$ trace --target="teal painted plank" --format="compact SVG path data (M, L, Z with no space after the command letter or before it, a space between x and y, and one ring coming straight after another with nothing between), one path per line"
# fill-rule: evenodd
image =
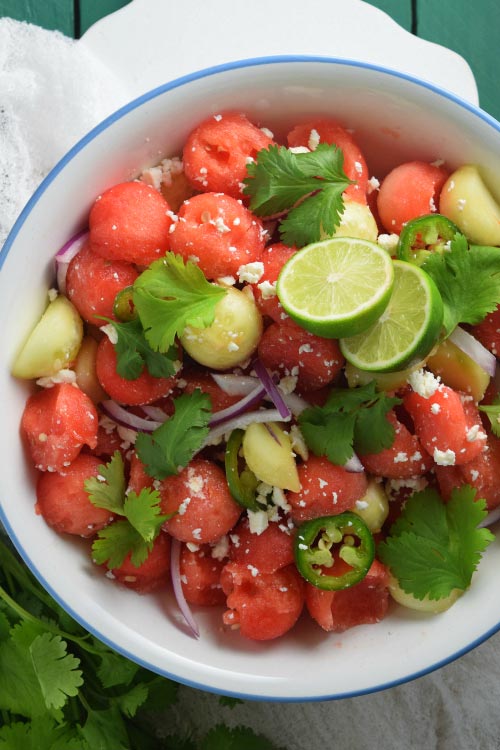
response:
M74 7L73 0L0 0L0 17L10 17L17 20L29 22L51 30L58 30L68 36L73 37L75 28Z
M79 31L81 35L93 24L100 19L128 4L129 0L79 0Z
M467 60L474 74L478 87L481 107L500 120L500 100L498 46L500 27L500 5L497 0L476 0L472 3L457 3L453 0L418 0L418 35L423 38L443 45L454 50Z
M390 16L400 25L408 31L411 31L412 25L412 4L411 0L366 0L369 4L373 5L386 13Z

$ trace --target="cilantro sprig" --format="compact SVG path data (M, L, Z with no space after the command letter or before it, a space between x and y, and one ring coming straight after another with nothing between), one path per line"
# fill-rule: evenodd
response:
M117 372L123 378L131 380L138 378L145 367L153 377L162 378L169 378L175 374L179 357L178 349L173 345L163 352L156 351L152 349L145 335L143 326L139 318L125 322L108 321L115 329L117 336L115 347L117 358Z
M242 726L230 728L221 723L202 736L176 734L178 684L152 673L113 651L74 621L49 595L21 562L8 543L3 541L0 527L0 676L0 749L7 750L110 750L165 750L173 748L188 750L218 750L234 748L249 750L278 750L269 740ZM158 738L151 716L160 713L170 726L169 736Z
M377 392L375 382L371 381L367 385L353 389L339 388L332 390L328 399L324 406L309 407L302 412L298 419L301 431L309 448L315 455L326 456L332 463L343 465L356 453L362 454L377 453L393 444L395 435L393 426L386 418L387 413L396 405L401 403L401 399L387 396L384 392Z
M215 307L227 292L225 288L209 283L197 265L190 261L184 262L182 257L169 252L165 257L155 262L136 279L133 289L133 301L144 331L145 337L153 351L166 353L188 325L199 328L204 328L212 324L215 316Z
M422 267L432 278L437 286L444 303L444 322L445 336L449 335L459 323L477 324L485 318L487 314L493 311L500 302L500 251L498 247L476 246L469 247L466 237L461 234L456 234L448 250L441 253L432 253L426 260Z
M315 151L307 153L294 153L285 147L273 145L258 152L256 160L247 165L248 176L244 181L244 194L250 196L250 209L259 216L268 216L289 210L287 216L279 223L282 241L291 246L302 247L333 233L340 222L344 207L342 193L352 183L343 172L343 152L334 145L320 144Z
M209 423L211 415L211 400L208 394L203 393L200 389L195 389L192 394L184 394L174 400L174 414L151 434L139 433L135 445L137 454L144 465L145 472L159 480L178 473L180 469L185 467L200 448L209 431Z
M490 530L477 527L487 514L485 499L475 499L476 491L467 484L452 491L449 503L444 503L435 489L428 489L414 494L407 500L401 515L391 528L389 536L378 546L378 557L388 566L404 591L421 600L427 597L432 601L448 597L454 589L467 590L482 554L494 537Z
M95 506L106 509L122 518L99 531L92 545L92 555L97 564L106 564L109 569L120 567L128 554L134 566L139 567L147 558L167 516L161 514L159 492L145 487L138 495L133 491L126 494L126 486L123 459L119 451L115 451L109 463L99 467L100 475L86 479L84 485L90 500Z

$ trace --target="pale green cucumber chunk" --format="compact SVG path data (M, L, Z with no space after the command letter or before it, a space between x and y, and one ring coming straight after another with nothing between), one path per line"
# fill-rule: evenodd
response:
M77 355L83 338L83 324L79 314L73 304L65 296L56 296L48 305L40 320L33 329L13 364L12 373L16 378L31 379L52 376L62 369L67 367L73 362Z

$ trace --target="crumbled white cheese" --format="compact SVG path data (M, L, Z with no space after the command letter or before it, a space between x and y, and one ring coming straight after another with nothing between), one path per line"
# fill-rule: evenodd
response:
M237 272L238 278L240 282L247 282L251 284L255 284L262 278L264 271L264 264L260 261L257 261L240 266Z
M277 293L276 290L276 282L271 283L266 279L257 285L261 293L262 299L265 300L275 297Z
M308 143L308 147L310 151L314 151L319 146L320 142L320 136L316 129L311 129L309 136Z
M399 241L399 237L396 233L386 234L383 233L378 236L377 240L377 244L385 250L390 254L393 255L396 250Z
M435 376L432 372L420 369L411 373L408 379L408 381L414 391L424 398L428 399L433 395L440 386L440 378Z
M58 372L51 376L42 377L37 379L36 384L44 388L50 388L57 384L64 383L76 384L76 374L73 370L67 369L62 369L58 371Z
M247 514L249 521L249 528L251 533L259 535L265 531L269 524L269 519L266 511L264 510L253 511L248 508Z
M454 451L447 449L443 451L436 448L434 450L433 456L435 463L441 466L450 466L455 465L456 456Z

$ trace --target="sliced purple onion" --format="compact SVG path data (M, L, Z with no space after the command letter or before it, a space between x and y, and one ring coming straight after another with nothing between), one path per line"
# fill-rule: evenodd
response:
M354 473L360 473L364 471L364 467L359 458L355 453L351 458L347 460L343 467L347 472Z
M262 410L247 412L216 426L211 428L200 450L206 446L215 444L221 437L235 429L246 429L250 424L258 422L285 422L289 421L290 417L285 418L279 413L277 409L264 409Z
M150 433L161 426L162 422L142 418L137 415L130 412L119 404L112 400L106 400L99 404L102 411L109 417L118 424L131 429Z
M199 629L184 595L180 573L180 564L181 542L173 537L171 543L171 578L175 597L180 610L194 638L200 638Z
M304 399L296 393L292 393L288 394L282 393L282 397L287 406L291 412L294 416L298 416L301 412L310 407L310 404Z
M211 373L213 379L222 391L231 396L238 395L245 395L251 392L259 383L258 378L249 376L229 374Z
M66 277L69 264L82 248L88 237L89 233L87 230L83 230L74 236L60 248L55 257L57 287L61 294L66 294Z
M449 337L449 340L459 348L486 372L490 377L494 377L496 366L496 357L473 336L458 325Z
M478 526L478 528L482 528L491 526L499 520L500 520L500 506L498 506L488 513L488 514Z
M249 409L258 405L261 401L266 393L264 386L258 383L258 380L255 388L243 398L234 404L224 409L215 412L211 418L209 423L211 427L215 427L237 417Z
M290 410L283 399L282 395L277 387L268 371L260 360L256 359L253 365L253 368L273 403L283 418L289 418L291 414Z
M147 417L158 422L162 423L168 419L168 414L164 410L159 407L148 405L143 405L141 408Z

